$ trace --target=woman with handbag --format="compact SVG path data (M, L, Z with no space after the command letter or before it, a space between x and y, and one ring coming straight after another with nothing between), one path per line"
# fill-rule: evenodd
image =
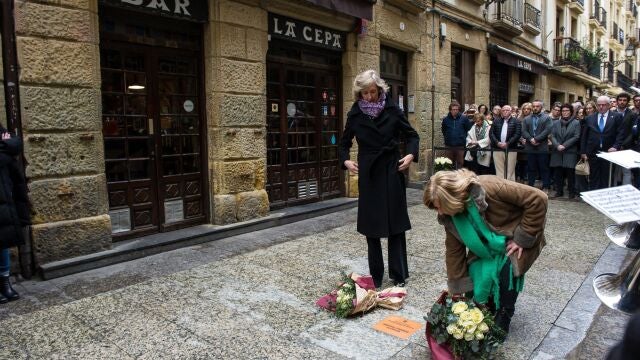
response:
M494 303L496 312L496 323L507 332L513 315L518 294L524 284L524 275L539 255L545 244L544 233L548 203L548 196L539 189L491 175L478 176L469 170L462 169L454 171L440 171L433 175L425 187L423 201L426 206L438 211L438 220L445 228L446 267L449 293L454 294L473 292L473 299L479 303Z
M478 112L473 115L473 122L474 124L468 132L466 139L466 146L467 150L465 155L465 159L469 164L470 169L478 174L490 174L490 164L491 156L489 147L490 143L490 139L489 135L490 127L489 123L485 119L485 117L482 113Z
M553 124L551 133L552 149L550 163L550 167L554 169L556 191L553 197L562 197L564 194L564 180L567 179L567 187L569 199L575 198L576 194L575 181L575 165L578 158L578 145L580 138L580 125L579 121L572 117L573 107L566 103L561 106L561 114L560 119Z

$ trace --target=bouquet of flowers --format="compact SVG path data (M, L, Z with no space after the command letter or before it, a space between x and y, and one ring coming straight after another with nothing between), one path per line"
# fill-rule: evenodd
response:
M504 341L506 334L500 327L495 324L494 316L485 308L464 297L452 297L445 290L434 304L425 320L427 320L427 329L426 334L428 343L432 353L432 358L436 360L445 359L492 359L499 345Z
M384 307L390 309L397 310L402 307L406 291L404 288L397 288L395 287L383 290L379 294L375 290L375 286L371 276L362 276L355 273L348 274L350 275L343 274L343 278L336 289L320 298L316 303L320 307L336 313L337 317L343 318L360 313L364 313L378 306Z
M453 168L453 163L450 158L444 157L436 157L434 161L434 173L444 170L452 170Z

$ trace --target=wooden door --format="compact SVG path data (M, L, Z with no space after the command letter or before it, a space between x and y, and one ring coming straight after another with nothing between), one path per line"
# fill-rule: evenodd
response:
M106 174L110 213L112 219L114 238L121 239L200 223L205 220L203 191L202 122L199 58L198 53L185 50L169 49L117 42L106 42L101 47L102 103L102 115Z

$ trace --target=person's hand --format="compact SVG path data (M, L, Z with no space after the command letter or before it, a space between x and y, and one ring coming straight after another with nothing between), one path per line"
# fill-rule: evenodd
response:
M414 158L415 157L411 154L408 154L403 158L399 160L399 164L398 171L403 171L409 167Z
M2 140L6 140L11 138L11 136L9 132L4 132L3 134L2 132L1 138Z
M581 154L581 159L586 161L587 159L588 161L588 158L586 154Z
M498 145L498 147L502 148L500 149L505 149L507 146L507 144L503 142L499 142Z
M531 138L530 141L531 144L535 146L536 145L538 145L538 142L534 139L536 138Z
M527 144L526 143L526 139L522 138L520 138L520 143L523 145Z
M618 150L616 148L612 147L608 149L608 152L615 152Z
M563 145L558 145L557 150L559 151L563 151L565 150L565 146Z
M344 164L351 173L356 174L358 174L359 169L358 164L354 161L350 160L346 160L345 159Z
M509 240L506 245L507 256L509 256L514 253L517 253L517 257L519 260L522 254L523 248L517 244L512 240Z

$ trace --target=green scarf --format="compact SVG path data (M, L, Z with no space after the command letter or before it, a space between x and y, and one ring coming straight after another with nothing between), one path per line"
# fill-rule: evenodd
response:
M505 245L506 237L496 233L489 229L483 219L473 199L467 201L466 210L451 217L462 241L469 250L479 257L469 265L469 273L474 285L474 299L480 303L486 303L491 294L496 307L500 309L499 288L500 290L499 275L503 267L509 259L506 253ZM510 263L509 290L514 289L518 292L522 291L524 283L524 276L514 278L512 266Z

